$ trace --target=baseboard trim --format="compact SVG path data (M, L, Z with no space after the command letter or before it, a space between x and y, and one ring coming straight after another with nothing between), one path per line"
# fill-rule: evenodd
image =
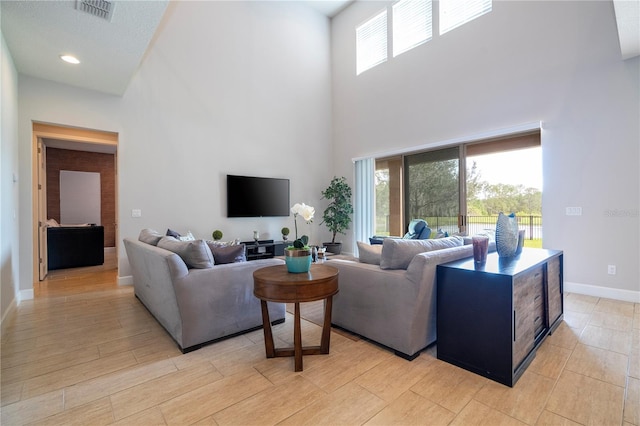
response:
M118 279L118 285L120 286L129 285L133 285L133 278L130 274L129 276L119 276Z
M623 301L635 303L640 303L640 291L634 291L604 287L564 281L564 292L574 293L596 297L600 297Z
M19 295L18 306L22 301L27 300L33 300L34 298L34 290L32 289L28 289L26 290L20 290Z

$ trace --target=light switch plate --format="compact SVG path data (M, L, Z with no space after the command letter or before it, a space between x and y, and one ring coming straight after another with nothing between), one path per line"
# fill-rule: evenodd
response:
M140 209L132 209L131 216L135 218L138 218L142 216L141 211Z
M569 216L581 216L582 214L582 208L580 207L566 207L566 215Z

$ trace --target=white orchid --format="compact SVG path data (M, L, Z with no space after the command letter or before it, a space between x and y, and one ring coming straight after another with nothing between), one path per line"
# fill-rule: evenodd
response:
M300 215L305 220L307 224L311 223L315 213L315 209L311 206L307 205L303 203L297 203L291 208L291 212L294 216L295 236L295 240L293 244L295 248L302 248L306 246L308 242L308 236L304 235L300 238L298 238L297 221L297 216Z
M291 208L291 212L294 214L294 219L298 215L302 216L304 220L309 224L312 220L315 213L315 209L311 206L307 205L303 203L297 203Z

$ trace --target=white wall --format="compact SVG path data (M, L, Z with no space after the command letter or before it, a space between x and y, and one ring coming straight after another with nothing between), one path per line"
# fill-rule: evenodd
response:
M0 200L0 318L4 321L10 307L17 302L19 277L18 269L18 251L20 243L18 236L18 194L19 182L14 179L18 174L18 74L3 36L0 33L0 146L0 173L2 185Z
M433 40L357 76L355 72L355 27L383 8L389 2L355 2L332 21L334 174L353 176L352 158L431 144L539 121L545 122L542 136L544 186L543 191L544 247L565 250L565 282L586 292L596 285L603 295L640 301L639 245L640 237L639 217L640 63L638 58L622 61L620 53L613 7L611 1L532 2L493 1L493 12L440 37L435 30ZM582 206L583 216L564 216L566 206ZM617 275L607 275L607 264L617 264Z
M19 208L22 213L19 217L20 249L19 255L20 273L20 290L25 294L33 290L33 282L39 278L34 276L33 265L34 252L33 235L33 172L32 161L33 155L32 122L50 123L122 133L123 129L119 118L122 101L119 97L72 87L26 76L20 75L18 90L20 100L18 113L19 123L19 175L20 183Z
M0 210L0 317L4 320L10 306L15 303L18 292L19 275L18 260L19 239L18 234L18 190L20 182L14 182L13 176L18 174L18 75L3 36L0 33L0 146L0 183L1 187Z
M163 232L169 227L180 232L192 231L196 237L210 238L212 231L218 228L224 232L224 239L252 239L253 230L258 230L262 238L279 238L281 226L293 227L293 218L231 219L226 217L226 173L291 178L291 202L306 202L322 212L321 192L331 179L330 31L328 18L295 2L174 2L169 5L162 24L137 73L123 97L119 98L26 77L20 80L20 157L22 184L31 189L31 120L119 132L118 163L119 237L137 237L142 228L150 227ZM32 276L31 218L21 220L21 236L28 246L21 249L21 272ZM329 234L320 224L320 213L308 230L314 240L320 240ZM120 277L130 275L130 269L120 242ZM32 195L30 189L21 195L21 207L30 212ZM142 218L131 218L131 209L141 209ZM31 285L31 280L23 280L23 285Z

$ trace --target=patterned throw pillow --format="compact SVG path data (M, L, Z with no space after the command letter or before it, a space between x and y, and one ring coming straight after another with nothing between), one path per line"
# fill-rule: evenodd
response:
M240 239L237 239L228 241L212 240L208 240L206 241L210 248L214 246L222 247L240 245Z

